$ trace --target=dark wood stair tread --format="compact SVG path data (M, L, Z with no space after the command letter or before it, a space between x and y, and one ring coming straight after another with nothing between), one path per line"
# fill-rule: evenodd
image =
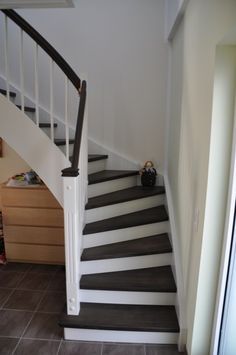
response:
M54 139L54 143L58 146L61 146L66 145L66 140L64 139ZM75 140L73 139L69 139L69 144L74 144Z
M104 170L96 173L90 174L88 176L89 185L117 179L126 177L138 175L139 173L138 171L128 170Z
M137 256L159 254L172 252L172 248L167 233L158 235L142 238L121 242L115 243L94 247L84 249L81 258L82 261L98 260L105 259L120 258Z
M25 112L29 112L34 113L36 111L34 107L24 106L24 110ZM22 107L21 105L20 105L16 105L21 111Z
M154 223L156 223L168 220L168 216L166 210L164 206L159 206L152 208L143 210L124 215L90 223L86 225L84 229L83 234L90 234L125 228Z
M16 97L16 93L11 91L9 91L9 95L11 98L15 98ZM5 96L7 96L7 91L3 89L0 89L0 93Z
M42 128L51 128L51 124L49 123L39 123L39 127ZM54 123L53 126L55 128L57 128L58 124L57 126L57 123Z
M94 154L89 154L88 157L88 162L92 162L101 160L108 159L108 155Z
M93 154L89 154L88 157L88 162L93 162L103 160L108 158L108 155L103 155ZM71 162L73 157L72 158L72 155L69 159Z
M145 187L141 186L137 186L121 190L91 198L89 198L86 208L88 210L94 208L96 208L115 204L125 202L142 198L144 198L156 195L164 194L165 190L164 186Z
M110 330L131 331L156 332L169 332L174 333L179 332L179 326L174 306L161 306L139 305L104 304L88 303L81 303L79 316L69 316L63 313L59 320L59 324L64 327L69 328L98 329Z
M80 288L90 290L122 291L145 292L163 292L172 293L176 292L176 286L172 271L171 266L162 266L160 267L156 267L134 270L103 273L96 274L82 275L80 282Z

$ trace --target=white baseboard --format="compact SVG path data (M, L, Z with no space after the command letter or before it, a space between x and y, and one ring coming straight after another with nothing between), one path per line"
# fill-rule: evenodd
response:
M174 212L172 196L168 177L165 173L164 178L166 193L166 200L167 198L166 208L168 212L170 225L170 231L169 235L173 250L173 258L172 269L176 284L177 288L176 307L176 311L179 323L180 329L180 334L178 343L180 350L184 348L186 344L186 336L187 332L186 319L186 304L184 290L183 272L182 271L181 258L179 242L179 237L177 231L175 219L175 214Z
M88 142L88 149L89 153L103 154L107 154L109 157L107 164L107 169L111 169L111 170L115 169L120 170L139 170L143 163L136 161L135 162L132 158L128 158L115 151L108 147L100 143L93 139L93 138L89 137Z

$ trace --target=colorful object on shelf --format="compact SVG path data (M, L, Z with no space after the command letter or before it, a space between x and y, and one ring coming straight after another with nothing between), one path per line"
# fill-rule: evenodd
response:
M8 181L7 186L16 187L32 185L37 185L42 184L42 181L38 175L32 170L29 171L29 172L18 174L14 176Z
M142 185L145 186L151 187L155 185L156 183L156 178L157 174L156 169L155 169L152 161L146 161L143 168L140 170L141 180Z

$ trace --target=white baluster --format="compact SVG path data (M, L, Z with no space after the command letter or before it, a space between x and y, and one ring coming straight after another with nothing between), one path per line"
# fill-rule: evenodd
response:
M36 42L35 47L35 52L34 65L35 87L35 101L36 119L36 123L38 127L39 125L39 88L38 71L38 46Z
M65 128L66 146L66 158L69 159L69 132L68 115L68 85L69 81L67 77L65 77Z
M51 140L54 141L54 121L53 117L54 107L54 100L53 83L53 75L54 63L52 59L50 61L50 115L51 133Z
M24 66L23 49L23 30L20 30L20 78L21 96L21 109L24 113L25 102L24 104Z
M5 19L4 17L5 23L5 31L4 46L4 50L5 68L6 86L7 95L7 99L10 100L9 80L9 71L8 54L8 19L6 15L5 14Z

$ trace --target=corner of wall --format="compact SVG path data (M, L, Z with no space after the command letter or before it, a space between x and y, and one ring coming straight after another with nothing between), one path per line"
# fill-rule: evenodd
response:
M130 170L139 170L142 165L141 162L135 161L131 158L129 157L125 157L116 151L115 151L108 147L98 142L92 138L90 137L88 141L88 149L89 153L103 154L107 154L109 157L107 164L107 169Z

